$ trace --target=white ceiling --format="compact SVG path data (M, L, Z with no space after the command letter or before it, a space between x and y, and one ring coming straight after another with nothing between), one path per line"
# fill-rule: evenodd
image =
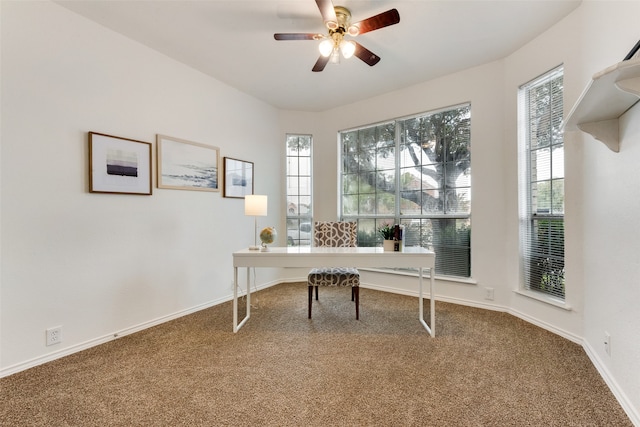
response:
M341 104L347 104L505 57L556 23L578 6L581 1L565 0L468 0L334 0L334 4L350 8L353 23L393 8L399 11L401 23L358 36L356 41L383 58L377 65L370 67L355 57L337 64L328 64L323 72L315 73L311 71L319 55L316 41L274 41L273 32L292 32L327 33L315 0L85 0L61 0L57 3L88 18L274 106L282 109L306 111L323 111Z

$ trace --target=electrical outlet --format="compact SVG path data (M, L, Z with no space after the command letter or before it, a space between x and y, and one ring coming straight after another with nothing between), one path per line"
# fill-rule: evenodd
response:
M485 299L488 300L494 300L494 288L485 288Z
M609 333L605 331L604 336L604 346L606 354L610 356L611 354L611 338Z
M49 346L57 344L61 342L62 340L62 326L60 326L56 327L50 328L46 330L46 345Z

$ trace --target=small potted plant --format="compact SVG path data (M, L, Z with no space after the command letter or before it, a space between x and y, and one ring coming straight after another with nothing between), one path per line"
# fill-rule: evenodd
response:
M378 232L383 238L383 249L385 252L390 251L394 251L394 244L395 230L396 226L388 223L382 225L378 228Z

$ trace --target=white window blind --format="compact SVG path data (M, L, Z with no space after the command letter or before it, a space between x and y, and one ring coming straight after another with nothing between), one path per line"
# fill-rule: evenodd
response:
M563 119L563 68L559 67L520 87L518 103L519 159L519 181L520 257L522 277L522 286L525 290L539 292L564 301L565 294L564 261L564 142L561 128Z

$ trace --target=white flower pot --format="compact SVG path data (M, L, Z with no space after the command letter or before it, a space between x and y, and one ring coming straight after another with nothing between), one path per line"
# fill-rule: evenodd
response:
M393 240L383 240L383 249L386 253L388 251L393 252L394 250L394 245L395 241Z

